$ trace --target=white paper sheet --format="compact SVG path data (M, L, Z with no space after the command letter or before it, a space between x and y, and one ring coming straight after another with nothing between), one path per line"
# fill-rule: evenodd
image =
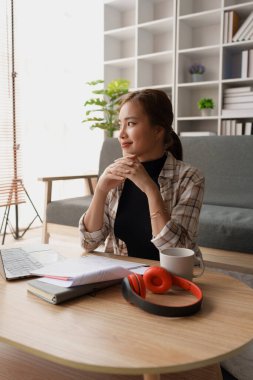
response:
M40 276L43 276L42 281L60 286L67 287L74 286L96 282L104 281L122 278L126 277L131 271L144 266L140 263L128 261L109 258L101 256L89 255L90 256L85 256L75 259L67 259L61 262L51 264L30 273Z

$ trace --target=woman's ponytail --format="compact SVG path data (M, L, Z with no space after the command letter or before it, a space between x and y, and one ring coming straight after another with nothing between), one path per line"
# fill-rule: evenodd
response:
M178 160L183 160L183 150L181 142L179 136L172 130L170 133L170 141L168 145L167 150L168 151Z

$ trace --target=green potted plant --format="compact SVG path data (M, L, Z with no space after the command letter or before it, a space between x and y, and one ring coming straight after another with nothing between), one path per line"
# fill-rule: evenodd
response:
M212 98L201 98L198 102L198 108L200 109L202 116L210 116L215 104Z
M203 75L205 72L205 66L201 64L195 63L189 67L189 72L191 75L193 83L194 82L198 82L203 80Z
M103 129L106 133L108 137L113 137L113 132L119 129L117 120L119 101L121 96L129 92L129 86L130 82L125 79L116 79L108 83L106 87L97 88L99 85L104 84L104 80L99 80L87 82L88 85L95 88L91 92L97 96L87 100L84 104L86 111L85 113L86 117L83 121L85 123L89 123L91 129L98 128Z

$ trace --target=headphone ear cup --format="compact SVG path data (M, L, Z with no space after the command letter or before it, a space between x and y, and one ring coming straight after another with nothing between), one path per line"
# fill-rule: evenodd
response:
M146 288L152 292L154 293L161 294L166 292L171 288L172 284L172 276L165 268L157 266L156 266L148 268L144 273L143 278L143 280Z
M133 291L143 298L145 298L146 294L146 289L144 281L141 275L133 273L133 274L127 276L129 283Z

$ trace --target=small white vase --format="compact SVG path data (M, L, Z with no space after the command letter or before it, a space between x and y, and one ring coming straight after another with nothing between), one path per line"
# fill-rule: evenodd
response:
M192 82L199 82L203 81L203 74L192 74Z
M210 108L203 108L205 109L201 109L201 115L206 117L207 116L211 116L212 112L212 109Z

